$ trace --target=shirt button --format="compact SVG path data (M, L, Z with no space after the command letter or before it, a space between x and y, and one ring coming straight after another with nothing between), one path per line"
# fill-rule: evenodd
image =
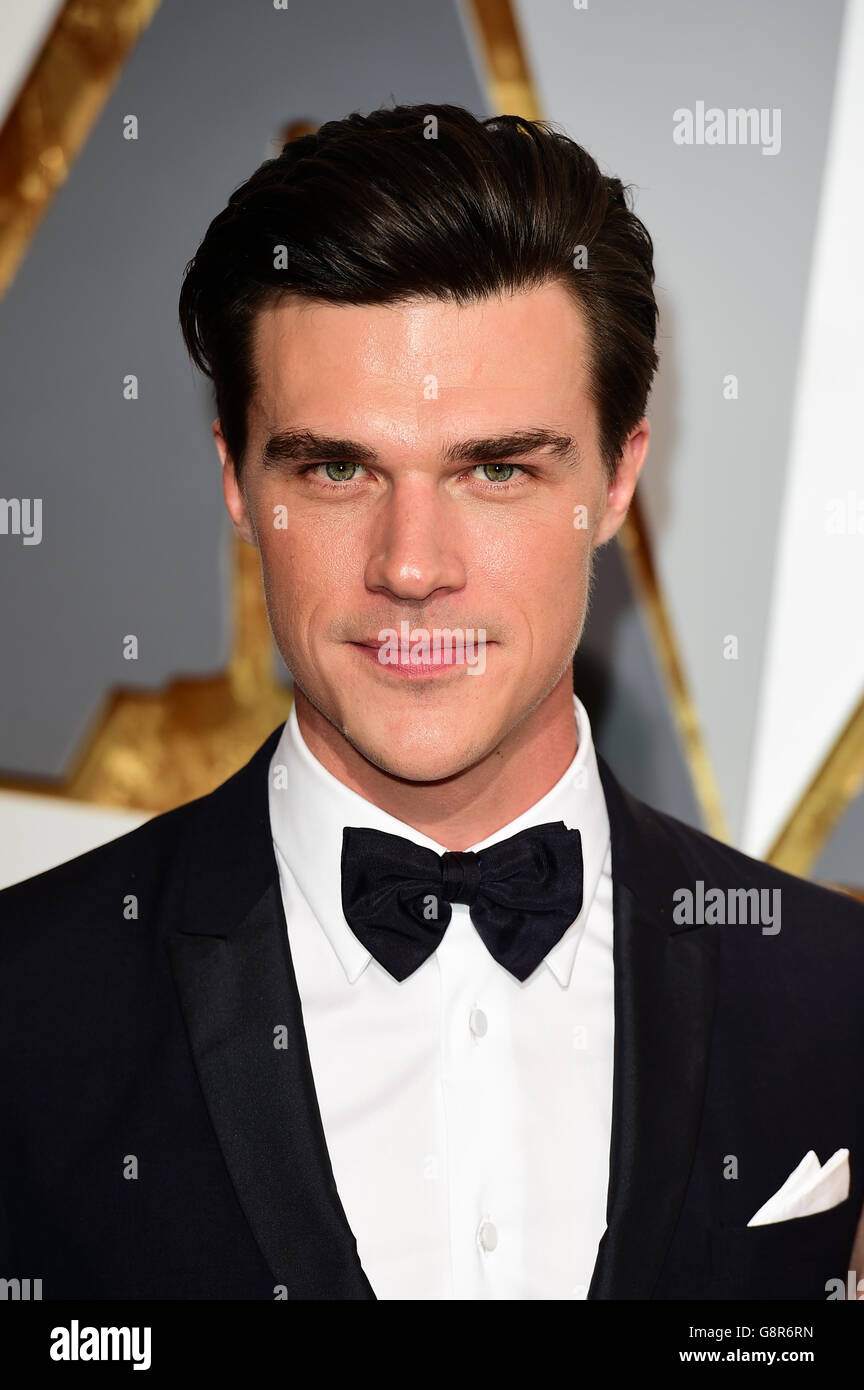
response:
M486 1015L480 1008L473 1008L469 1018L469 1024L472 1034L476 1037L482 1037L486 1033L488 1024Z
M481 1222L478 1232L478 1239L482 1248L488 1252L493 1250L497 1247L498 1237L497 1230L494 1224L490 1221L485 1219Z

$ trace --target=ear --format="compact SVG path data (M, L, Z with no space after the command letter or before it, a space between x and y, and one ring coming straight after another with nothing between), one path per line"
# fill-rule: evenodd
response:
M609 540L616 534L623 522L632 499L639 476L647 455L650 441L650 422L644 417L629 435L619 458L614 479L608 484L605 507L595 529L592 545L596 548Z
M236 533L250 545L257 546L257 540L243 490L237 476L236 470L221 429L221 423L218 419L213 422L211 430L222 467L222 478L223 490L226 506L233 522Z

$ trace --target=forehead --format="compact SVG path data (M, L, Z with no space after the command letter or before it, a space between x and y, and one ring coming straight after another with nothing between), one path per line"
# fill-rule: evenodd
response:
M589 343L583 313L561 284L550 283L515 295L494 296L461 306L445 300L415 298L401 303L376 306L337 305L292 297L257 314L252 339L257 386L250 408L250 423L278 429L301 419L306 426L402 427L440 429L472 420L518 423L571 424L589 411L586 382Z

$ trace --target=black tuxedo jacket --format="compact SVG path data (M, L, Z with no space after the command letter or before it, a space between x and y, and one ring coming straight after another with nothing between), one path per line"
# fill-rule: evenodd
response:
M375 1299L332 1175L309 1060L268 821L268 765L281 731L278 727L247 764L213 793L154 819L113 842L3 891L0 901L0 1278L43 1279L43 1299ZM843 1280L864 1195L863 1014L864 908L854 900L772 869L651 808L629 794L599 759L611 823L614 914L615 1020L613 1111L607 1220L588 1296L592 1299L826 1298L826 1281ZM841 1146L850 1149L851 1196L829 1211L761 1228L745 1224L811 1148L823 1163ZM767 935L759 925L675 925L673 893L700 880L708 887L781 889L781 930ZM288 1047L273 1046L280 1024L287 1030Z

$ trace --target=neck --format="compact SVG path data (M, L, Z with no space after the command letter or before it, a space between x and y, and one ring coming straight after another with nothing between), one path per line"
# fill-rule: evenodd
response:
M484 840L529 809L556 784L571 763L579 747L572 695L572 673L569 669L547 697L477 764L441 781L419 783L393 776L368 761L295 687L295 705L300 732L311 753L338 780L376 806L450 850L459 851Z

